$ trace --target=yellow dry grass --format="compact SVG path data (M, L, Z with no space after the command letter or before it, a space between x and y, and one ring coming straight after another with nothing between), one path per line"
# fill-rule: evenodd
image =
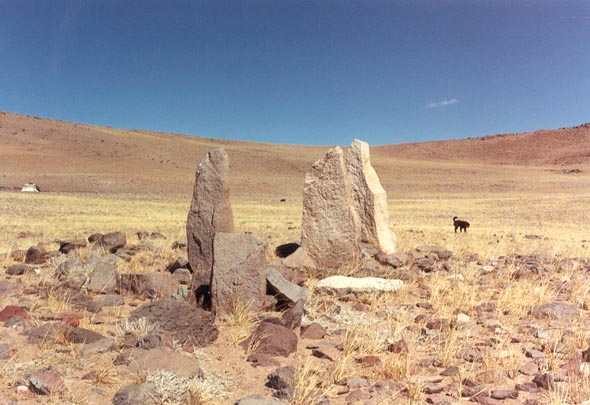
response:
M482 197L466 195L450 198L420 198L389 200L390 226L397 236L399 251L409 251L419 245L430 244L441 246L459 255L476 254L484 258L496 257L513 253L527 254L534 253L560 254L565 257L587 257L590 252L590 228L584 225L590 223L590 193L581 194L531 195L499 195L495 197ZM95 232L124 231L132 241L136 232L143 230L160 232L168 236L167 243L171 244L174 239L185 239L185 224L190 198L181 196L112 194L108 195L43 193L36 195L0 191L0 257L6 262L11 251L40 242L48 243L57 239L84 238ZM285 204L269 198L233 197L232 202L237 232L251 232L258 236L268 238L270 249L283 242L297 241L300 236L302 200L291 199ZM452 217L456 215L469 221L471 226L466 234L453 232ZM25 231L40 235L32 238L16 239L17 233ZM539 239L528 239L524 235L539 235Z

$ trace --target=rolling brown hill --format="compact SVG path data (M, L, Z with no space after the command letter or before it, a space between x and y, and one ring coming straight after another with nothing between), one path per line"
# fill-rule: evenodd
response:
M26 182L35 182L45 191L116 193L122 192L190 194L196 167L206 150L223 146L231 157L231 192L240 196L298 196L301 192L305 173L314 161L322 156L328 147L269 144L223 140L165 133L94 126L2 112L0 116L0 188L17 188ZM522 182L540 171L549 176L538 188L549 187L563 179L563 172L581 170L584 177L590 165L590 125L586 124L577 127L517 134L488 136L468 139L380 146L372 147L372 160L389 195L418 195L422 193L492 192L507 190L527 191ZM583 182L576 181L569 187L574 191Z
M590 123L573 127L550 130L540 130L532 132L493 135L457 140L437 141L384 146L380 148L389 156L407 159L422 160L479 162L493 164L531 166L554 165L582 165L587 166L590 162Z

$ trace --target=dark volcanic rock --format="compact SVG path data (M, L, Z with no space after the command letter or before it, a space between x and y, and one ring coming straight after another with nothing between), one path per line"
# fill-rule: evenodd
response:
M143 317L148 321L158 325L163 330L169 332L177 340L181 343L192 343L199 347L204 346L216 340L218 336L219 332L217 328L214 324L215 316L209 312L182 301L166 300L161 300L145 304L133 311L130 317L131 320Z
M59 251L62 253L67 254L71 251L78 249L83 248L87 246L86 241L82 239L83 240L74 240L64 241L60 242L60 246Z
M280 245L275 248L275 255L280 258L285 258L289 256L295 252L300 246L300 244L296 242L290 242L292 243L288 243Z
M8 275L22 275L29 271L32 271L32 268L30 266L23 264L15 264L10 266L4 271Z
M43 248L38 246L32 246L27 250L25 258L25 263L30 264L42 264L46 262L47 254Z
M125 246L126 242L126 237L125 233L121 232L113 232L103 235L100 239L98 243L99 245L107 250L111 253L115 253L118 249Z

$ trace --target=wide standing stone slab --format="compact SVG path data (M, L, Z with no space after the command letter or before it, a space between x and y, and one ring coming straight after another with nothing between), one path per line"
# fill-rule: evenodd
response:
M251 235L218 232L215 236L214 243L214 260L211 287L211 299L213 313L220 314L231 312L233 307L237 302L247 305L251 305L253 309L258 309L264 306L266 295L266 272L265 261L267 244L265 240Z
M389 228L389 221L387 199L386 193L380 182L379 178L370 161L369 145L365 142L358 140L354 140L346 155L346 167L350 181L354 203L360 220L362 239L379 248L385 253L392 253L396 251L395 238Z
M360 223L353 199L351 185L346 171L343 152L341 148L337 147L328 151L323 158L314 163L311 169L306 175L303 196L302 246L317 268L330 269L350 269L356 267L359 261L360 253Z
M229 196L228 174L230 165L228 156L224 149L220 148L208 152L200 163L197 169L192 201L187 220L187 248L189 260L193 274L190 290L200 292L206 297L209 290L213 260L213 242L216 232L224 232L231 233L234 229L233 213L230 205ZM196 294L191 294L192 300Z

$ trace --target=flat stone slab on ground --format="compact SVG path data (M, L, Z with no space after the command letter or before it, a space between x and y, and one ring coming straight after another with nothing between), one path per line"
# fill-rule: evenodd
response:
M332 276L321 280L314 286L316 290L340 294L370 292L391 292L399 290L405 283L401 280L395 280L372 277L359 278L343 276Z

